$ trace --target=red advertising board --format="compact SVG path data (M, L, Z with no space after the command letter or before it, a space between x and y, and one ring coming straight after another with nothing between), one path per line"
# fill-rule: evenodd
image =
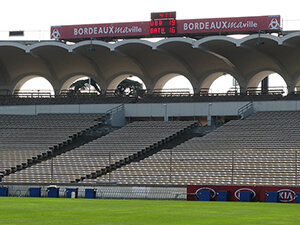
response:
M247 17L225 18L201 19L182 20L178 20L178 25L177 29L179 34L200 33L220 33L224 32L239 33L255 31L276 31L280 30L280 16L259 16L257 17Z
M51 26L51 39L81 39L86 38L109 37L140 37L149 36L150 30L150 22L130 22L126 23L119 23L97 24L74 25L58 26Z
M179 20L173 19L167 22L168 23L172 22L173 25L168 24L168 28L172 28L172 31L168 30L161 32L157 29L166 29L163 25L153 28L153 21L136 22L118 23L96 24L72 25L56 26L51 26L51 39L77 39L100 38L115 38L138 37L151 37L151 35L157 36L159 34L164 37L169 36L182 36L195 34L208 33L240 33L264 31L276 32L280 30L280 16L260 16L256 17L242 17L224 18L202 19ZM150 32L151 28L153 32ZM155 33L153 29L156 29Z
M279 198L279 202L286 203L294 203L295 201L296 193L300 193L300 187L293 187L273 186L233 186L211 185L187 185L187 201L197 201L198 192L202 190L207 190L211 191L211 201L217 201L217 191L229 191L229 201L240 201L240 191L248 191L252 192L253 197L252 201L257 202L266 202L266 196L267 192L278 192Z

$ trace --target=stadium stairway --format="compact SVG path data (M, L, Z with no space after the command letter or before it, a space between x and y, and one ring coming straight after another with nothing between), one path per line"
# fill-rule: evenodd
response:
M69 134L68 138L63 141L53 145L47 150L42 151L31 157L26 159L22 159L14 166L11 165L5 168L1 167L0 174L1 181L5 177L23 170L42 162L50 159L87 143L108 133L111 131L111 127L106 125L105 121L105 114L93 114L93 119L89 118L91 121L87 123L77 124L78 128L85 126L82 124L88 124L90 126ZM35 116L19 116L7 115L1 116L0 120L3 130L8 127L8 130L16 131L17 129L26 131L22 135L28 135L28 130L31 134L36 131L38 135L33 138L38 139L41 131L41 127L45 125L47 130L47 122L44 120L48 120L52 123L51 128L55 127L54 131L56 131L65 125L76 128L76 124L71 122L74 119L79 119L85 116L85 114L72 114L74 115L66 114L42 114ZM11 137L11 135L3 135L2 139L9 138L16 142L19 137ZM25 143L19 143L17 151L14 152L20 151L20 152L24 150L22 144ZM42 139L41 141L32 139L32 141L38 144L43 143L43 146L45 146ZM1 149L3 154L7 154L4 149ZM35 148L34 143L29 148ZM74 131L74 129L69 129L68 132ZM29 121L28 123L24 122L24 119ZM63 122L59 125L57 125L63 120ZM50 136L45 138L51 138L51 132ZM20 123L26 124L21 126ZM86 121L86 118L82 119ZM27 147L24 151L27 151ZM30 151L27 155L30 155Z
M95 171L74 180L70 183L77 183L85 180L86 179L95 179L102 176L107 174L132 162L136 162L148 157L158 152L163 149L167 148L171 148L195 136L195 134L190 134L192 130L198 126L198 122L186 121L179 122L181 121L163 122L154 121L150 122L135 122L124 127L115 132L121 134L116 136L114 133L109 134L104 138L108 138L111 141L117 137L121 139L123 135L127 135L127 138L132 138L134 139L122 139L127 141L135 139L132 137L137 136L137 142L143 142L143 139L148 139L143 131L147 131L147 135L152 136L152 132L155 137L150 145L146 141L138 146L125 156L120 155L120 159L110 164L110 162L114 160L109 159L109 163ZM98 144L102 144L100 137ZM170 125L170 129L165 129ZM112 158L110 155L109 158Z

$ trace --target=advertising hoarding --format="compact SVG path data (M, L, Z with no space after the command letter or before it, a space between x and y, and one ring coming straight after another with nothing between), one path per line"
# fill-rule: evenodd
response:
M98 38L140 38L145 37L158 36L158 34L163 37L186 36L190 36L199 34L232 33L238 34L239 33L247 33L262 31L273 32L277 32L281 30L280 16L258 16L254 17L242 17L222 18L200 19L178 20L174 19L167 21L161 21L162 25L155 26L155 22L159 23L159 21L128 22L124 23L89 24L75 25L51 26L51 39L62 40ZM164 23L168 23L167 29Z
M196 201L197 199L198 192L202 190L207 190L211 192L211 201L217 201L217 191L229 191L229 201L240 201L240 191L248 191L252 193L252 201L257 202L266 202L266 196L267 192L278 192L279 197L278 201L282 203L295 203L296 193L300 193L300 187L276 186L237 186L231 185L233 186L227 185L187 185L187 201Z

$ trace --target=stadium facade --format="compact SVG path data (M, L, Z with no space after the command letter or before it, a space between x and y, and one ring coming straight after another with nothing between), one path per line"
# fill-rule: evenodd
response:
M299 121L300 101L299 97L300 75L299 57L300 33L294 32L283 36L281 32L276 35L253 30L250 35L240 39L222 35L193 38L189 36L171 37L155 42L139 39L107 41L90 39L73 42L64 41L20 42L0 42L0 119L1 129L0 142L1 164L0 169L1 185L9 190L5 195L18 196L28 196L30 187L42 188L41 196L49 196L50 188L61 187L60 194L64 195L70 187L80 190L79 196L83 197L84 189L97 190L97 198L186 199L199 197L199 190L230 185L236 187L231 195L240 198L240 191L253 186L263 187L264 193L270 190L277 191L282 201L296 202L298 196L295 192L299 190ZM130 76L138 76L144 83L148 92L142 96L111 97L106 94L115 89L121 81ZM45 77L51 84L56 94L47 96L18 96L19 89L27 80L38 76ZM89 76L98 83L102 93L98 95L61 95L68 87L81 76ZM190 81L195 94L166 95L161 91L166 82L177 75L183 75ZM239 89L232 93L217 95L208 92L213 81L224 74L231 74L238 81ZM288 96L282 96L282 91L257 90L258 84L271 73L278 73L287 82ZM216 26L228 26L229 22L177 21L180 35L180 25L191 30L195 28L210 29ZM244 27L255 30L259 24L247 21L235 24L232 29ZM88 27L76 28L76 35L99 31L101 26L90 30ZM268 16L267 28L278 27L278 17ZM58 38L64 27L54 27L52 34ZM163 30L163 27L151 27L153 33ZM171 19L170 32L176 27ZM199 186L187 189L188 184ZM140 32L135 26L132 32Z

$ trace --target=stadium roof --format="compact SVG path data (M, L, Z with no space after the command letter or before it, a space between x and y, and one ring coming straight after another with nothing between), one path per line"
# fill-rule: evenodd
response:
M296 86L300 86L300 65L298 61L300 57L300 31L279 37L268 34L253 34L240 39L224 36L210 36L198 40L182 37L168 38L155 42L139 39L131 39L110 43L97 40L88 40L70 44L57 41L33 42L0 42L0 89L9 89L12 93L13 89L18 89L29 79L36 76L42 76L50 82L57 93L61 90L68 88L70 84L83 75L92 77L103 90L114 89L125 78L133 75L141 78L150 92L156 89L161 89L168 80L177 75L184 75L191 83L196 92L209 87L216 78L226 73L230 74L238 81L242 93L250 87L256 87L261 80L268 75L274 73L280 74L286 82L289 92L293 91Z

